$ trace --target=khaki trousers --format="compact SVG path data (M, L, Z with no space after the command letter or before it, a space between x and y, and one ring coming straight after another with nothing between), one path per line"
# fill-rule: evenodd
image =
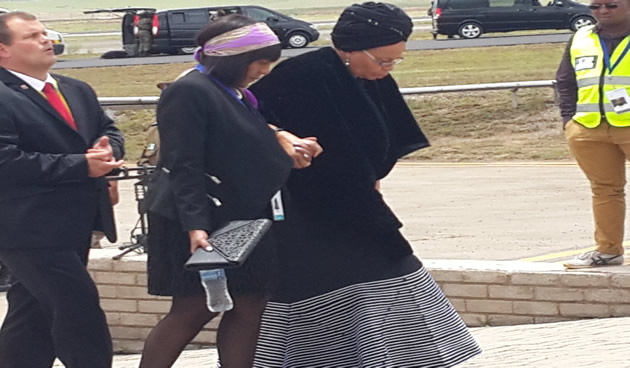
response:
M624 253L623 245L625 214L625 196L624 189L626 182L626 171L625 162L630 156L630 127L626 128L614 127L604 121L597 127L591 129L571 120L566 124L565 133L569 147L578 164L590 182L592 193L592 205L595 227L594 238L599 252L615 255L620 255Z

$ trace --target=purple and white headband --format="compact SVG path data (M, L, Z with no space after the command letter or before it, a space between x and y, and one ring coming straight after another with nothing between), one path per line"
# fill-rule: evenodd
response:
M236 55L274 45L281 43L274 32L264 22L260 22L232 30L212 38L205 43L203 47L199 47L195 52L194 57L199 63L202 54L209 56L229 56Z

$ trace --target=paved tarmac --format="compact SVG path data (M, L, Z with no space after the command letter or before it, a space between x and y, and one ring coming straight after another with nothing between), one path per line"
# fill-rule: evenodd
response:
M587 181L577 166L571 162L543 163L477 163L473 164L455 163L446 164L410 163L402 161L382 183L382 191L387 201L404 224L402 231L411 242L416 253L420 258L443 259L516 260L535 258L540 261L559 261L592 245L593 226L590 205L590 191ZM115 207L117 217L120 242L129 241L129 232L138 219L137 209L134 197L133 179L120 182L121 203Z
M405 224L403 231L411 241L415 251L421 258L502 260L531 259L557 262L591 245L592 224L588 184L577 167L571 163L431 164L415 164L401 163L383 183L382 189L385 197ZM630 318L616 318L575 321L540 325L476 328L471 330L484 349L484 354L460 366L464 368L516 368L525 367L548 368L587 367L610 368L630 368ZM124 241L138 216L133 198L133 181L121 182L122 203L116 207L120 238ZM174 367L196 368L213 366L217 356L214 349L186 351ZM137 367L139 355L116 356L114 368ZM4 298L0 298L0 317L6 308Z
M484 350L482 354L457 367L460 368L622 368L630 368L630 317L624 318L599 319L532 325L477 328L471 329L474 336ZM214 367L217 358L216 349L202 349L204 350L185 351L173 367L178 368L201 368ZM134 368L138 366L140 356L135 354L115 356L114 368ZM356 367L326 367L330 368L358 368ZM299 367L303 368L324 368L322 367ZM54 367L64 367L59 364Z

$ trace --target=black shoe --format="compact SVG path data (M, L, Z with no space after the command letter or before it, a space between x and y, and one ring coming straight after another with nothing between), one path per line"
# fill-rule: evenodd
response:
M0 263L0 292L4 292L8 290L11 286L11 275L7 267Z

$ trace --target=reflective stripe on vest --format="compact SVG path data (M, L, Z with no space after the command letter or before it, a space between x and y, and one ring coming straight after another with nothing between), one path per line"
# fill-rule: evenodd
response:
M630 56L626 56L611 73L605 66L603 52L598 35L594 31L594 26L581 28L574 36L570 50L571 62L575 70L578 89L578 97L575 114L572 119L589 128L596 128L601 122L600 100L602 104L606 119L612 126L623 127L630 126L630 112L617 114L606 96L606 92L622 88L626 89L630 93ZM616 47L610 58L611 64L615 64L630 40L629 35ZM600 83L603 92L600 96ZM602 72L605 73L602 79Z

